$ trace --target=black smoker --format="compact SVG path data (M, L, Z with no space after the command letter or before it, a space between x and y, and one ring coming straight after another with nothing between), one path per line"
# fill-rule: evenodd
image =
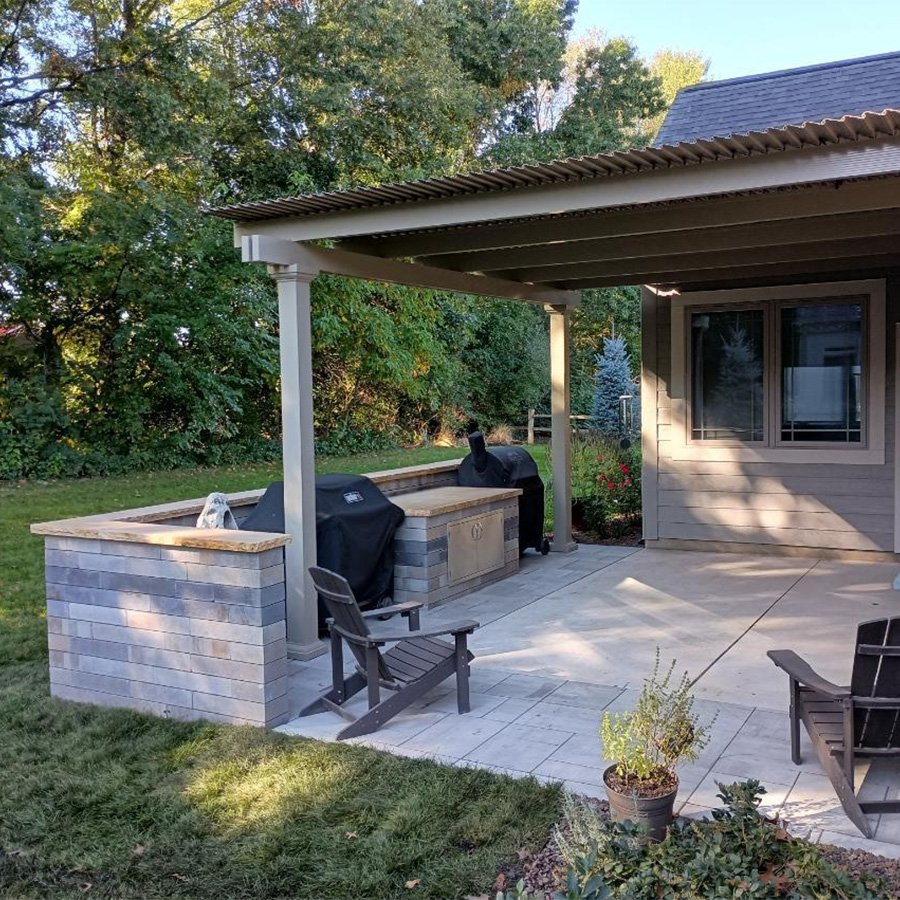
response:
M335 474L316 477L316 510L317 564L344 576L350 584L361 608L370 610L392 594L394 561L393 536L405 516L403 510L391 503L373 482L364 476ZM284 532L284 482L275 482L268 487L254 510L240 525L242 530ZM326 615L324 604L319 600L319 629L324 629Z
M526 450L520 447L503 446L487 448L483 434L477 431L469 435L470 454L463 459L458 469L460 486L471 487L515 487L523 490L519 498L519 544L520 554L530 547L546 555L550 546L543 534L544 510L544 486L533 458Z

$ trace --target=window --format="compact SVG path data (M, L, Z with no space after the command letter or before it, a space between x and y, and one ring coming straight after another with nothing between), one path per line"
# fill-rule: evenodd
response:
M885 316L884 281L870 281L689 293L672 297L672 346L670 451L673 458L744 461L834 462L884 464L885 372Z
M789 306L780 310L781 384L781 408L780 439L784 442L827 441L859 444L862 438L863 400L862 360L863 316L862 303Z
M694 312L691 317L691 356L692 438L696 440L736 440L758 442L763 440L764 313L760 310Z

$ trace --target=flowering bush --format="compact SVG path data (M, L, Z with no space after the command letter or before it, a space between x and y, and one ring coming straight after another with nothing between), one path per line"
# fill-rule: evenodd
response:
M573 501L586 529L601 534L619 532L639 518L641 513L640 448L634 445L624 450L616 442L592 433L575 435L572 445L571 465Z

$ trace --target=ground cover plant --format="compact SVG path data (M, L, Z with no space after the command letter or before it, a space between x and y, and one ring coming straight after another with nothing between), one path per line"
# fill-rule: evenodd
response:
M126 711L60 703L49 698L40 540L27 533L31 522L259 486L280 476L278 466L267 464L235 468L184 471L0 487L0 891L0 897L216 898L269 897L328 898L455 897L480 892L492 881L501 860L542 845L560 810L556 788L480 772L451 769L426 761L397 758L364 748L288 738L256 729L177 723ZM322 471L367 471L464 455L464 450L449 447L319 461Z

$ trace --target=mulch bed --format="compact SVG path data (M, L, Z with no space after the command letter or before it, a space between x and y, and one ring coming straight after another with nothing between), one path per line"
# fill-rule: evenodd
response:
M614 536L601 536L595 533L577 530L573 531L573 538L577 543L584 544L631 547L642 546L642 525L638 522L624 527L621 533Z
M552 835L544 848L533 856L521 850L517 862L503 867L495 883L491 897L497 891L513 888L520 879L524 881L527 891L538 900L551 900L555 892L561 889L565 872L565 864ZM887 858L861 850L853 850L824 844L822 848L825 857L834 865L847 871L853 875L874 874L883 879L887 890L886 897L900 897L900 860ZM608 802L588 797L580 797L582 801L594 807L604 819L609 817Z

